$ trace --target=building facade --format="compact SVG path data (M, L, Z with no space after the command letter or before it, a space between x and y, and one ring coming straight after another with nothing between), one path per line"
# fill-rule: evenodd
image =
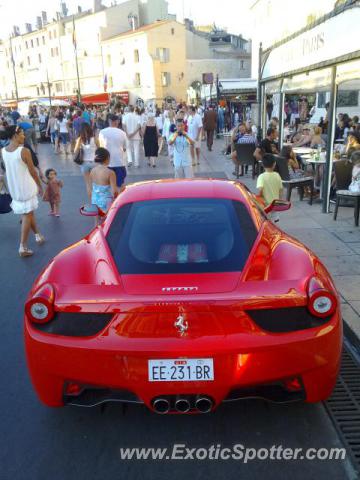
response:
M215 79L218 76L222 78L246 78L250 77L251 67L251 43L240 36L233 35L223 30L217 29L215 25L204 27L195 27L191 20L185 18L186 33L187 79L189 87L190 87L198 82L202 83L202 73L212 73ZM190 95L194 92L189 91Z
M69 16L65 3L55 19L48 22L45 11L37 20L36 29L27 23L25 33L21 34L18 27L14 27L13 35L0 44L0 97L2 101L43 97L69 98L78 95L110 94L117 92L129 92L130 102L134 104L138 97L146 101L153 99L161 100L169 96L177 101L186 101L189 97L189 90L194 83L202 82L202 74L210 72L223 78L249 77L251 60L250 43L240 36L235 36L211 26L207 29L196 29L189 19L182 24L175 21L174 16L168 13L168 3L164 0L129 0L107 8L103 7L100 0L94 0L93 10L82 12L79 7L77 14Z
M186 53L183 47L185 40L185 26L177 22L164 20L142 27L134 31L119 35L102 42L102 47L105 64L104 68L108 81L108 93L114 92L120 89L130 91L130 103L134 103L137 97L145 101L154 100L160 101L168 96L178 100L185 100L187 87L185 74L186 68Z
M11 37L3 40L0 50L0 62L3 66L0 76L0 96L1 100L16 99L16 92L13 69L17 80L17 98L30 98L48 95L49 88L52 96L66 97L75 95L80 88L81 94L103 92L104 85L105 66L102 45L108 38L138 29L150 22L157 20L174 19L172 15L168 14L167 4L166 0L131 0L106 8L102 6L100 1L95 0L92 10L83 12L79 9L76 15L68 17L65 4L62 12L58 12L56 19L48 21L46 13L42 11L42 16L37 18L37 24L34 30L30 24L26 24L26 32L20 35L20 29L16 26ZM80 81L76 80L78 68Z

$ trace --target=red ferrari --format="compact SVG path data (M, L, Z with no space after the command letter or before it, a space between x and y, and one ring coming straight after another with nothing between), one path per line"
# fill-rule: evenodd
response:
M205 413L216 409L221 403L254 397L280 402L296 401L317 402L327 399L334 387L339 369L342 344L342 325L339 299L331 277L319 259L301 243L283 232L271 222L250 191L240 183L232 181L194 179L190 180L160 180L129 185L114 202L104 222L83 239L59 253L39 276L32 288L25 305L25 341L28 365L35 390L44 404L54 407L68 405L91 406L110 401L139 403L158 413ZM270 209L278 210L290 207L276 200ZM90 215L93 210L85 208L82 213Z

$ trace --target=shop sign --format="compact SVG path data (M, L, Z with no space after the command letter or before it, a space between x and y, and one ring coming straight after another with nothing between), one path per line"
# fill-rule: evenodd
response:
M302 69L310 70L312 66L327 61L336 59L355 52L360 49L358 29L360 24L360 6L355 6L333 17L277 47L271 51L265 63L263 70L262 79L267 79Z

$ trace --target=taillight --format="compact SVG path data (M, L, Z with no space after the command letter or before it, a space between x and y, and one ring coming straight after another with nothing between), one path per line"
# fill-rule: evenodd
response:
M55 294L54 289L51 284L46 284L41 287L25 305L25 311L28 318L33 322L41 324L49 322L53 318L54 314L54 308Z
M326 289L322 284L317 278L312 277L309 281L308 286L308 308L311 314L320 318L324 318L329 316L333 314L336 309L337 301L335 295Z

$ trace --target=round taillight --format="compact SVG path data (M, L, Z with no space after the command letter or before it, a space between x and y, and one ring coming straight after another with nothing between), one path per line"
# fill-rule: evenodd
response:
M326 291L322 290L318 290L310 297L309 302L309 309L312 314L318 317L327 317L333 314L336 308L336 298L330 293Z
M55 297L54 288L49 284L45 284L35 293L31 299L26 302L25 306L25 310L26 314L31 321L37 323L45 323L49 321L53 318L54 314L54 305Z
M321 296L317 298L316 298L313 303L313 309L319 314L324 314L329 312L332 308L332 302L331 298L325 296Z
M38 302L31 304L30 310L31 316L35 319L39 321L42 321L46 319L46 318L49 314L49 310L48 306L44 303Z

